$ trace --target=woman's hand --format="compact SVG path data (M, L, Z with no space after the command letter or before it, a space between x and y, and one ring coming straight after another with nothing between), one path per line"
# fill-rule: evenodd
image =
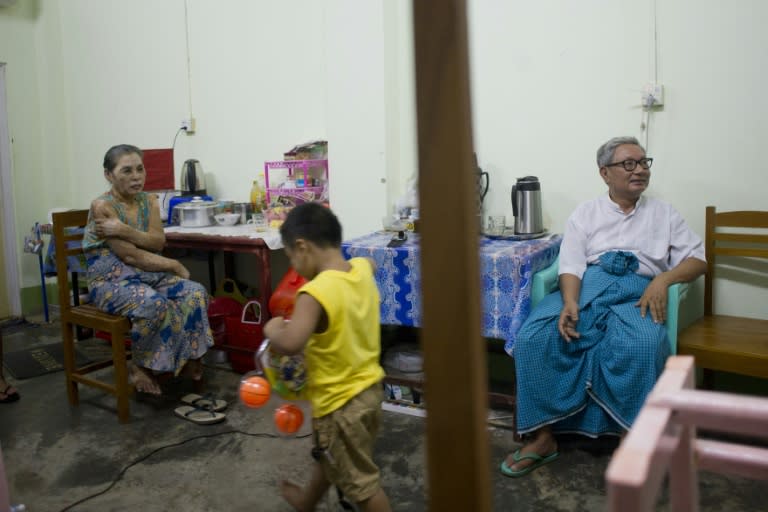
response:
M576 329L579 312L578 303L571 301L566 301L563 306L558 323L558 328L561 335L567 342L580 338L580 334Z
M103 238L121 238L126 225L118 219L113 217L109 217L107 218L96 218L94 221L96 235Z
M178 276L184 279L189 279L190 277L190 273L186 267L178 261L177 260L173 270L171 271Z

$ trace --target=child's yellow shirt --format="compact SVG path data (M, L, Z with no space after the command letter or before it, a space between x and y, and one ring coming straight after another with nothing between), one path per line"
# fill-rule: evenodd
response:
M314 417L324 416L341 407L353 397L384 378L384 371L380 364L380 299L370 262L362 257L349 260L352 269L347 272L332 270L323 271L301 288L298 293L307 293L321 304L328 318L328 329L322 333L313 333L304 350L307 373L307 396L312 404Z

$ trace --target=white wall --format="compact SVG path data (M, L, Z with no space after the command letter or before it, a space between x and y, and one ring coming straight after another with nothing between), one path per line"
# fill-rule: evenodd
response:
M649 155L655 158L649 194L674 204L696 232L703 236L705 205L715 205L723 209L766 209L765 189L768 184L764 161L765 118L768 113L768 101L763 91L768 75L763 62L768 50L768 35L761 27L768 14L768 3L758 0L742 0L735 2L681 0L674 2L659 1L656 9L657 47L653 52L654 1L628 2L550 0L546 2L503 2L476 0L469 2L474 132L480 163L491 176L491 189L486 200L488 213L504 213L512 220L509 194L516 177L532 174L541 178L545 219L553 231L561 231L568 215L578 203L604 193L605 187L596 170L595 151L602 142L615 135L634 135L644 141L645 133L641 130L640 87L656 75L665 88L665 107L652 115L649 136ZM749 284L729 284L718 289L720 311L766 318L765 290Z
M8 63L9 80L17 85L10 93L15 153L19 154L14 171L18 209L17 224L23 234L52 207L84 207L106 187L101 168L103 153L112 144L127 142L146 148L170 147L182 118L193 116L198 126L195 135L178 135L175 157L177 176L185 158L198 158L205 169L209 193L220 199L248 200L251 181L263 170L264 160L277 160L295 144L314 139L329 139L332 206L339 214L349 237L379 228L386 207L385 128L385 82L383 2L293 0L289 2L230 0L225 2L185 1L20 0L16 7L0 11L0 43L0 61ZM34 258L21 258L23 286L37 286L39 279Z
M326 3L325 88L327 111L326 125L329 143L331 204L343 223L345 239L361 235L381 227L381 220L386 208L386 123L384 37L384 7L382 2L360 2L356 0L336 0Z
M0 61L7 62L18 232L23 234L53 206L83 206L105 187L99 165L107 146L122 141L145 147L169 147L181 119L193 114L199 126L196 135L179 135L176 147L177 170L186 158L199 158L207 174L210 191L217 197L244 200L264 161L276 159L293 144L318 137L329 139L333 207L340 213L347 237L375 229L416 168L410 1L294 0L283 2L264 0L166 0L21 0L13 7L0 10ZM762 61L768 50L768 36L758 24L768 16L768 5L761 0L717 1L636 2L599 0L530 2L468 0L474 137L481 166L492 176L485 214L503 213L512 221L508 195L516 177L534 173L542 180L545 219L550 229L558 232L577 203L604 192L594 161L595 148L609 137L623 133L646 138L641 130L640 87L655 77L665 85L666 105L650 119L649 154L656 158L650 193L674 204L697 232L703 233L703 207L766 209L763 190L767 184L760 148L767 102L760 89L767 79ZM757 288L728 285L722 304L725 310L766 317ZM33 287L37 281L35 258L21 257L23 284ZM186 28L189 32L189 79L187 65Z

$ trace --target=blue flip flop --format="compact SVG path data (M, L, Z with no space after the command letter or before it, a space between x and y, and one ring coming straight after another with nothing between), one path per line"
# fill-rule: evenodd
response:
M523 460L533 460L534 463L520 470L513 470L506 464L506 460L502 461L500 468L501 473L506 476L515 478L523 476L545 464L555 460L559 457L559 452L555 452L543 457L535 453L532 453L521 455L519 448L513 454L513 459L515 462L519 462Z

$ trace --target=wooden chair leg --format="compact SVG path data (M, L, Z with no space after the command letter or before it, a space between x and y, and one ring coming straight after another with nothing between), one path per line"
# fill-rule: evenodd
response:
M698 488L698 471L695 460L696 428L686 425L682 430L679 441L670 461L669 476L670 500L671 510L683 512L688 511L692 512L698 510L699 497Z
M79 406L79 399L78 384L71 377L76 371L74 339L74 326L68 322L62 321L62 333L63 355L67 394L70 405L75 406Z
M130 421L129 398L132 390L129 384L126 353L124 338L124 332L119 329L111 330L111 336L112 354L114 366L114 373L118 416L120 423L126 423Z

